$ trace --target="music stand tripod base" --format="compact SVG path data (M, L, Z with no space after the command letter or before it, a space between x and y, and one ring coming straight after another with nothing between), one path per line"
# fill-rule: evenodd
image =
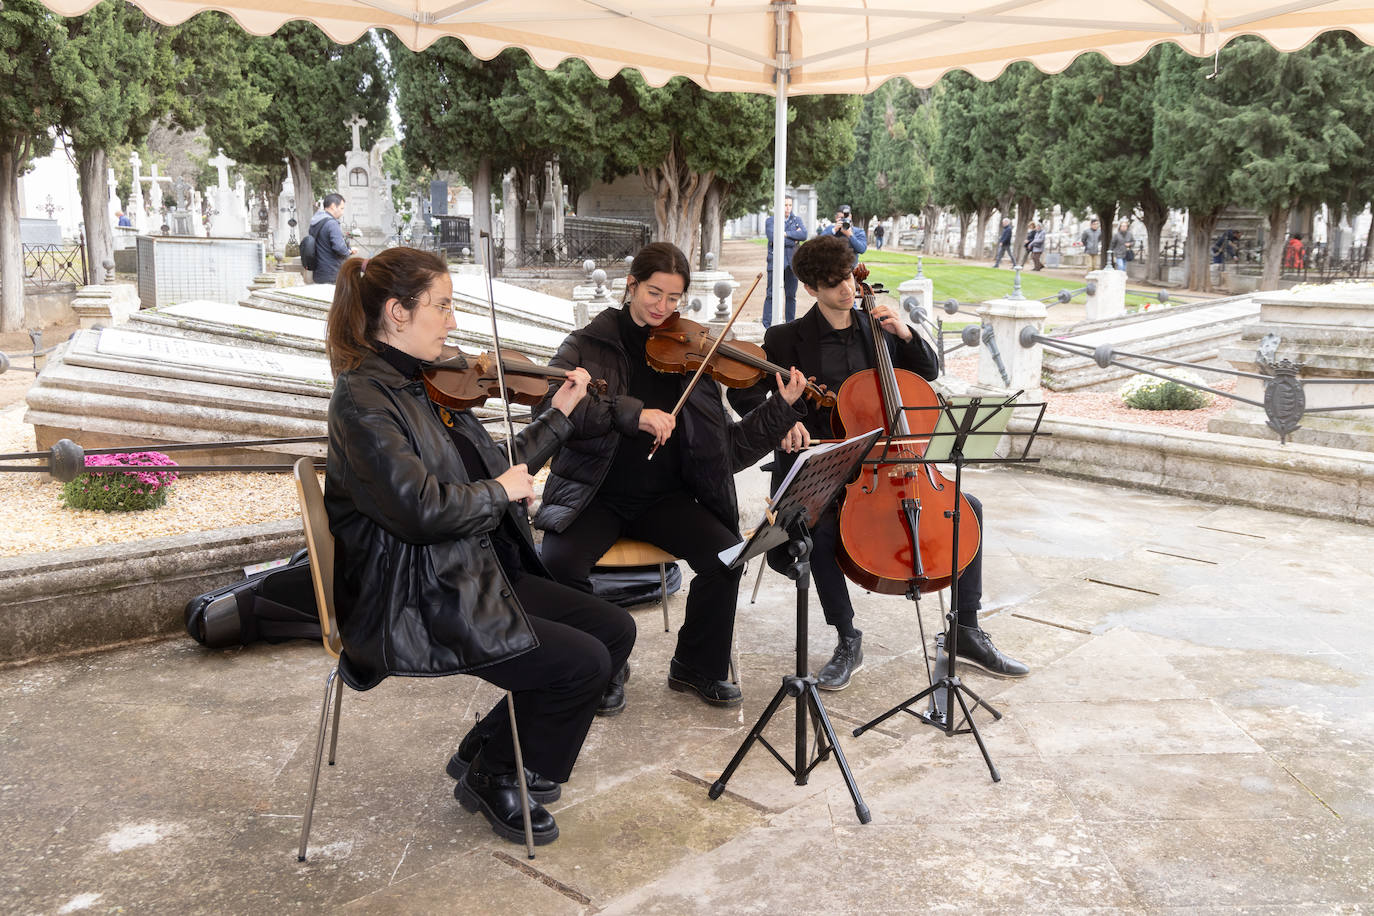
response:
M949 737L959 734L973 734L993 782L1000 782L1000 777L972 716L972 709L982 706L998 721L1002 714L962 683L956 672L958 628L958 565L963 469L968 460L1005 463L1027 460L1029 442L1039 428L1039 418L1028 437L1021 458L997 459L994 450L1014 408L1039 406L1043 418L1044 405L1016 405L1018 394L986 404L981 397L958 399L955 404L942 398L939 417L929 437L929 443L921 459L912 463L927 464L950 461L955 464L954 509L946 513L952 520L953 558L950 589L951 600L946 619L946 663L943 676L912 697L853 730L856 737L899 712L904 712L924 723L940 729ZM919 534L915 529L913 513L907 512L913 546L913 576L919 571ZM935 713L920 713L909 708L926 697L930 697ZM914 578L907 591L908 598L919 604L919 581ZM955 702L964 716L956 723L954 715ZM944 711L939 710L938 700L943 693ZM965 699L965 694L974 701L971 709ZM931 408L915 407L906 410L926 410Z
M808 605L811 541L806 523L819 517L855 472L879 435L875 431L843 443L804 452L774 497L772 511L744 544L721 555L728 565L736 566L785 542L793 563L785 573L796 582L797 643L795 673L783 677L781 685L721 775L708 790L713 801L722 795L727 783L756 741L761 744L794 778L797 785L805 785L813 768L833 755L853 801L860 824L871 823L871 812L862 798L820 696L816 677L808 673ZM794 760L790 763L761 733L787 698L796 699ZM808 761L807 732L808 714L815 723L818 754Z

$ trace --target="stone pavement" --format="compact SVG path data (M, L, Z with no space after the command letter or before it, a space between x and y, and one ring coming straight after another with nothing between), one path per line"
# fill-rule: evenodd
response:
M934 909L972 912L1283 913L1365 912L1374 898L1374 572L1368 527L1183 500L1008 469L966 475L988 507L985 625L1002 647L1034 666L1031 677L1012 683L966 671L966 681L1005 714L977 719L1003 780L993 784L971 737L949 737L902 715L854 740L849 729L916 691L924 673L916 616L902 599L856 595L868 663L848 690L824 696L874 821L861 826L834 763L824 761L800 787L760 748L754 749L717 802L706 793L791 665L795 597L790 581L768 572L757 605L743 593L737 630L746 700L742 710L713 710L664 686L671 641L654 606L635 612L640 628L626 713L595 724L563 800L553 806L563 835L531 861L458 806L442 767L468 722L498 696L473 678L393 679L362 695L346 691L337 766L323 771L308 863L294 857L327 659L306 642L210 653L183 639L0 671L0 883L6 912L274 913L289 910L382 913L904 913ZM827 659L832 642L813 599L813 667ZM793 736L790 703L768 731L785 755ZM922 605L927 637L936 629L939 603L930 597Z

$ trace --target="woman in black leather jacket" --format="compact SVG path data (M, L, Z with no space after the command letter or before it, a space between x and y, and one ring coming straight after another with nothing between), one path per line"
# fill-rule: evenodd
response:
M350 258L340 269L328 323L327 350L337 378L329 409L329 443L325 497L335 548L335 603L343 647L340 674L354 689L367 690L389 675L424 676L470 673L514 693L536 843L550 843L559 833L553 818L539 803L555 800L567 780L611 675L623 666L636 637L633 619L621 608L551 581L534 550L522 502L533 494L532 474L573 430L568 415L585 395L588 373L574 368L545 413L516 436L517 464L513 467L469 411L450 411L430 403L419 376L423 367L437 358L454 323L451 280L444 262L429 252L394 247L370 259ZM468 811L481 811L499 835L518 843L524 838L510 725L504 699L465 737L447 767L459 781L454 794Z
M657 373L646 364L645 344L651 329L663 323L676 309L691 277L684 253L668 243L652 243L637 253L626 281L626 302L621 309L610 308L567 338L550 364L561 368L582 367L609 386L605 398L582 401L571 415L577 431L555 457L535 525L545 530L541 553L556 580L590 592L589 572L597 559L621 536L645 540L686 560L695 572L668 677L671 689L693 693L712 706L737 706L742 700L739 688L726 680L741 569L726 569L717 553L739 542L738 517L733 476L776 448L797 417L791 406L804 390L805 380L798 371L775 381L780 393L736 423L728 418L717 383L706 377L697 384L676 420L670 413L689 380L687 375ZM606 702L619 701L626 671L619 668Z

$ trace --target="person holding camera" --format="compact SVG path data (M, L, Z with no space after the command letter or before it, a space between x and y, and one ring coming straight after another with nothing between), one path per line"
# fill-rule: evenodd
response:
M843 204L836 213L834 224L827 230L821 234L845 237L856 255L862 255L867 249L867 238L864 230L853 225L851 207Z

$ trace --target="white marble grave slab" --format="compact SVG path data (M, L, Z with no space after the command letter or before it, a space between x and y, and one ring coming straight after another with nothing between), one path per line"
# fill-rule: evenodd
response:
M1162 309L1157 312L1151 311L1151 320L1141 321L1135 316L1130 316L1119 324L1087 333L1069 335L1072 341L1094 347L1104 343L1120 346L1133 341L1160 338L1213 324L1248 318L1258 318L1260 310L1259 303L1249 297L1223 300L1200 308L1190 307L1185 310Z
M568 300L531 290L498 280L492 280L492 294L499 311L526 316L530 319L554 323L563 327L565 333L573 329L573 303ZM452 272L455 298L469 305L476 306L484 313L488 310L488 294L486 277L482 274Z
M95 352L105 357L182 366L239 376L260 376L333 384L327 360L270 352L248 348L237 348L177 338L135 333L116 328L101 329Z
M194 300L158 309L161 314L213 324L217 324L256 331L320 341L324 340L326 323L323 319L302 316L203 300Z

